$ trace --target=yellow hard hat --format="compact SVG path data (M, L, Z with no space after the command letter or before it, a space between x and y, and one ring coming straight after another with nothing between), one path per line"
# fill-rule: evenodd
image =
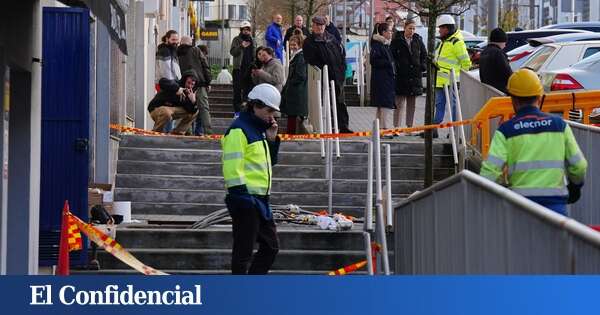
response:
M509 95L519 97L528 97L539 96L543 94L543 88L541 83L536 73L529 69L522 68L518 70L511 75L508 80L507 86L507 90Z

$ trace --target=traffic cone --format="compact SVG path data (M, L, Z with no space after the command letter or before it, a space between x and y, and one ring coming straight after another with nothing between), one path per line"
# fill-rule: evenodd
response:
M65 200L64 206L62 210L61 227L59 248L58 267L56 275L61 275L65 276L69 275L70 266L69 261L68 233L68 219L69 207L68 200Z

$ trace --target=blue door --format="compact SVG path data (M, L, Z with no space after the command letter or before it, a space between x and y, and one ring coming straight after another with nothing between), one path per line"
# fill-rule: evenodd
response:
M42 104L41 159L40 204L40 265L55 265L57 261L62 208L65 200L69 200L71 211L84 221L88 221L87 200L88 172L89 105L90 51L89 10L80 8L43 8ZM71 253L71 264L76 265L86 263L86 249Z

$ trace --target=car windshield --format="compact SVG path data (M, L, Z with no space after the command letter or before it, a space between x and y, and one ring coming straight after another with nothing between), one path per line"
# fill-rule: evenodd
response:
M522 68L528 68L536 72L537 72L550 56L556 49L555 47L549 46L545 46L537 51L537 52L533 54L529 60L523 64Z
M599 63L600 63L600 52L598 52L576 63L571 66L573 68L582 69L586 69L590 67Z

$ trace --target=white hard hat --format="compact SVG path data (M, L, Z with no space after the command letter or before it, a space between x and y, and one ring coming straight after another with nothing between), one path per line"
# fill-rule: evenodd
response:
M455 20L451 15L445 14L443 15L441 15L437 18L436 27L438 27L442 25L446 25L450 24L451 25L455 25Z
M243 21L242 23L241 21L240 29L243 28L251 28L251 23L248 21Z
M252 89L248 95L248 100L259 100L265 104L265 105L278 111L280 111L279 107L281 100L281 96L279 91L272 85L265 83L263 83L256 86Z

